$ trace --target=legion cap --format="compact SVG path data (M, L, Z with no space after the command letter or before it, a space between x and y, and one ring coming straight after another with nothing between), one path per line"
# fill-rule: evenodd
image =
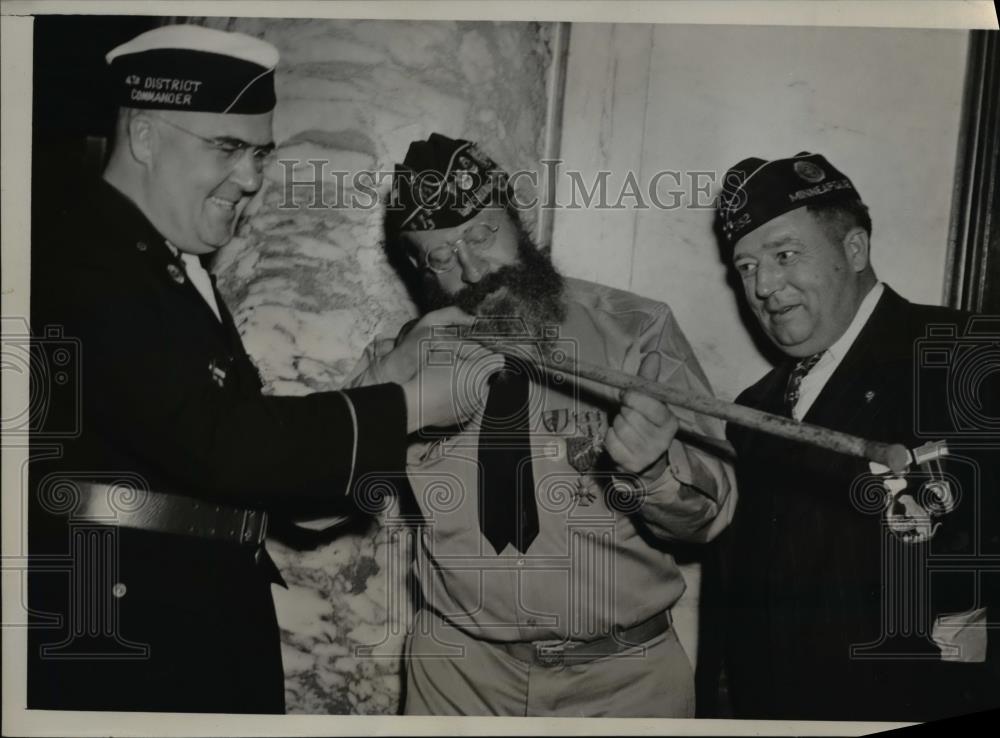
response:
M819 154L801 152L792 157L768 161L754 157L742 160L727 171L717 205L722 234L728 245L733 245L744 235L780 215L803 206L834 203L861 198L850 179Z
M194 25L170 25L147 31L108 52L105 57L118 92L118 105L134 108L237 114L257 114L269 112L275 107L274 71L279 59L278 50L272 44L252 36Z
M402 164L397 164L393 177L391 196L386 215L386 229L391 232L443 229L461 225L487 206L505 206L509 198L509 176L474 143L433 133L426 140L411 142Z

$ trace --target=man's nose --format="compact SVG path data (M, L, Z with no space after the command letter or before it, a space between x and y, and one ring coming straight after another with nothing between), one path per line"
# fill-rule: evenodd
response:
M756 271L755 284L755 293L758 298L765 299L782 287L784 282L784 276L782 270L778 266L761 264Z
M490 270L489 263L483 258L463 243L456 246L456 255L459 261L463 281L470 284L478 283Z
M231 178L247 193L253 193L260 189L263 178L262 174L263 170L263 164L253 153L252 149L247 149L243 153L234 170Z

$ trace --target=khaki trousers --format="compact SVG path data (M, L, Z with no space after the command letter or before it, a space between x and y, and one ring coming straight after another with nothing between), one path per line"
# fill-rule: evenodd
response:
M553 666L542 666L521 661L495 645L474 639L427 610L420 610L406 644L407 679L404 711L410 715L564 717L651 717L694 718L695 705L693 672L689 661L672 628L641 645L594 661Z

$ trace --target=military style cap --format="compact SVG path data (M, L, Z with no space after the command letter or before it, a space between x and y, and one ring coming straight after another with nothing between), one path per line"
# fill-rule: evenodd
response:
M236 114L258 114L272 111L275 105L274 72L280 54L272 44L245 34L222 31L194 25L171 25L150 30L108 52L105 58L119 91L118 100L120 107Z
M402 164L397 164L393 177L391 197L386 211L386 229L391 232L444 229L463 224L486 206L506 206L508 195L508 175L474 143L433 133L425 140L411 143Z
M851 181L821 155L801 152L793 157L768 161L753 157L742 160L727 171L718 200L717 210L723 235L728 245L733 245L744 235L778 216L803 206L826 204L861 198Z

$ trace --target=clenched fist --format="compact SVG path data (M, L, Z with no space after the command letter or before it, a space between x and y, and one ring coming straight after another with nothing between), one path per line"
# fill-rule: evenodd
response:
M605 446L610 456L621 469L638 475L646 481L653 482L662 476L667 466L666 453L679 427L679 422L665 403L634 390L624 391L622 399L622 408L605 436ZM660 354L650 353L643 358L638 373L641 378L656 381L660 370Z

